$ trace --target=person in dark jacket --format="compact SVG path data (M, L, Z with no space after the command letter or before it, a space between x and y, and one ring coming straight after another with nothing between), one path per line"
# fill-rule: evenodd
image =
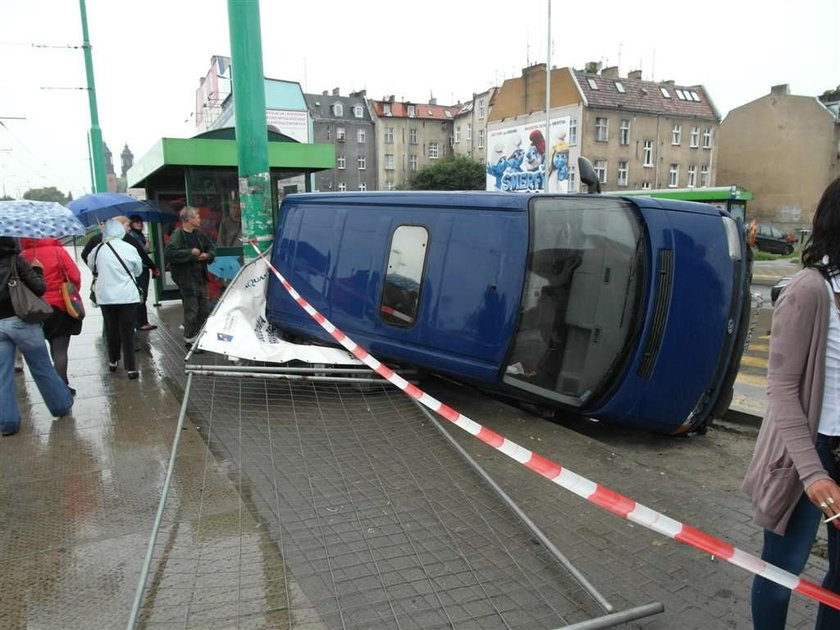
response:
M19 249L16 240L10 237L0 237L0 434L7 436L17 433L20 428L21 416L16 394L17 390L14 379L14 355L17 348L22 353L44 401L52 416L59 417L69 414L73 405L73 398L67 384L62 381L51 362L41 324L28 324L16 316L13 309L8 284L13 264L20 279L34 293L40 296L45 293L46 287L40 267L31 267L28 262L18 255Z
M186 206L180 212L181 226L172 233L165 249L165 259L169 262L170 272L173 280L179 288L183 304L185 345L189 349L196 340L209 314L207 298L207 265L215 259L215 245L210 239L200 232L201 219L197 208Z
M135 315L135 330L140 331L151 331L158 327L148 322L148 314L146 303L151 276L156 278L159 274L158 268L148 255L149 243L143 231L143 219L138 215L129 216L130 230L126 236L133 238L139 246L138 251L143 262L143 271L137 279L137 283L143 291L143 297L137 307Z

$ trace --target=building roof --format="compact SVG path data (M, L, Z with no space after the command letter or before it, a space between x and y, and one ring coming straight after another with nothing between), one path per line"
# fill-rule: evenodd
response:
M332 94L312 94L306 93L304 96L311 115L315 121L334 120L361 121L370 122L370 115L366 105L365 98L358 96L343 96ZM341 116L335 116L333 106L336 103L341 103L343 111ZM361 106L362 110L362 118L356 117L352 109L357 106Z
M436 120L452 120L462 107L458 105L452 106L446 106L434 104L425 104L406 102L384 101L371 100L370 103L377 117L406 118L410 118ZM390 115L385 114L385 105L390 105ZM414 106L414 116L409 116L409 107Z
M703 85L688 86L676 85L672 82L658 82L622 77L611 77L575 70L574 73L589 108L617 109L652 114L658 114L716 120L720 118Z

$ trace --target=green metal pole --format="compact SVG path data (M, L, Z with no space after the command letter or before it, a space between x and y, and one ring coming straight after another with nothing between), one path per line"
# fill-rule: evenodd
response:
M107 192L107 178L105 169L104 148L101 130L99 126L91 48L88 31L87 22L85 0L79 0L83 39L83 46L87 79L91 125L89 136L93 175L92 186L94 192Z
M231 62L239 181L240 203L242 211L242 234L244 238L257 239L260 251L264 251L270 246L273 236L271 204L271 180L269 172L264 78L261 45L260 13L258 0L228 0L228 9L231 51ZM245 246L244 253L245 259L252 259L256 256L252 248Z

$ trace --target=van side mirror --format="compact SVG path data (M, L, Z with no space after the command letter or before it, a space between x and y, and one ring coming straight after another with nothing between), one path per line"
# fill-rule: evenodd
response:
M600 182L592 164L588 159L582 156L578 156L578 168L581 182L587 184L589 194L595 194L601 192Z

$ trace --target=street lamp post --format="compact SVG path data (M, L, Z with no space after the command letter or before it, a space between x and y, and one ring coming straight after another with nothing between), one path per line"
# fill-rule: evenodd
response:
M107 192L107 179L105 169L104 148L101 130L99 126L91 48L88 32L85 0L79 0L83 39L83 46L87 79L87 85L91 122L91 127L89 133L89 147L92 163L92 187L95 192Z

